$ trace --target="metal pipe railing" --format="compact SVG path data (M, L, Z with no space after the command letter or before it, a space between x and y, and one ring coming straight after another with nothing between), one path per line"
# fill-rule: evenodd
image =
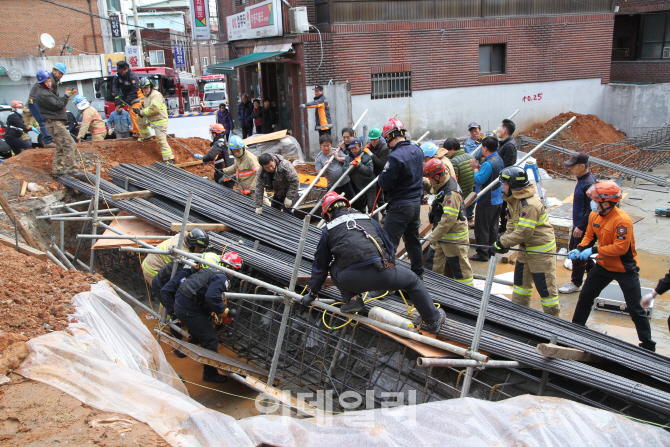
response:
M324 165L324 167L319 171L317 175L310 184L306 190L293 206L294 209L297 209L300 204L302 203L314 186L319 180L329 166L335 157L333 153Z
M525 365L515 361L510 361L490 360L485 363L470 359L451 359L429 358L419 357L416 364L420 367L446 367L457 368L470 367L483 369L488 368L521 368Z

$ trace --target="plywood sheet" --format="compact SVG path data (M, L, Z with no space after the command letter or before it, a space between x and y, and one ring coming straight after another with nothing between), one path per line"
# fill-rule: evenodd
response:
M117 230L129 235L146 236L164 236L170 234L165 231L140 219L133 219L131 220L115 220L110 222L109 225ZM96 242L92 249L107 249L118 248L122 246L130 246L137 247L140 245L133 240L115 239L101 239ZM161 243L164 239L142 239L143 242L153 245ZM102 235L117 235L112 231L107 229ZM123 210L116 215L121 216L131 215Z
M280 139L286 137L287 133L287 130L283 130L272 133L254 136L244 139L243 142L247 145L251 145Z

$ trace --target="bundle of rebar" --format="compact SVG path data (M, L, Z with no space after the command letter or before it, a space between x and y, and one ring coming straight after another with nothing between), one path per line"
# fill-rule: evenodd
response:
M551 372L623 397L670 415L668 404L670 395L664 391L670 381L670 361L665 357L644 350L624 342L510 302L502 298L492 296L481 348L494 354ZM131 178L131 184L143 189L148 189L175 203L183 206L189 190L194 192L193 209L213 222L224 223L252 240L257 239L268 245L254 250L249 242L238 242L220 234L210 234L212 242L218 249L235 242L235 248L253 268L283 284L288 283L299 238L301 221L279 211L266 207L262 216L254 215L254 203L240 194L179 169L160 164L154 167L123 165L109 172L116 179ZM474 320L479 308L480 291L431 272L425 272L425 282L435 302L439 302L450 314L449 324L444 327L442 333L445 337L466 344L472 340ZM650 375L649 386L578 362L545 358L534 352L533 345L548 339L551 334L557 335L562 345L581 349L627 367L631 377L639 370ZM101 184L102 195L111 206L123 209L162 228L169 229L172 222L180 222L181 216L140 198L111 202L111 193L126 191L104 180ZM302 274L309 274L320 232L312 227L308 235L304 258L300 269ZM62 177L60 182L89 195L93 196L93 187L72 178ZM392 300L377 300L374 304L387 307L397 313L406 314L405 308ZM327 288L322 292L325 298L339 298L339 293L333 288ZM398 268L408 268L405 263L398 262Z

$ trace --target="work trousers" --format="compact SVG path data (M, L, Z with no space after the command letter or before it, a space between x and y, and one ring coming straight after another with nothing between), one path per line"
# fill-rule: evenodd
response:
M558 317L560 313L560 306L556 281L556 259L554 255L534 254L519 252L515 267L514 276L514 282L512 298L513 302L526 306L530 306L532 291L532 284L534 283L541 299L542 308L545 313Z
M175 158L167 141L167 135L168 127L166 123L165 125L158 125L154 126L155 138L161 152L161 155L164 161L171 160ZM139 128L139 132L142 138L147 138L151 135L148 122L143 118L138 118L137 123Z
M31 140L24 140L21 138L17 138L5 137L5 141L12 151L13 155L18 155L23 152L23 150L32 148Z
M46 123L47 128L53 139L55 146L52 167L52 175L56 175L69 174L77 170L76 157L75 158L76 144L73 138L67 129L65 121L48 119Z
M41 116L41 114L37 105L33 103L29 103L28 107L31 113L39 125L43 144L52 144L52 137L46 127L44 119Z
M373 265L369 265L340 271L335 263L331 267L331 279L340 292L344 302L348 302L356 295L364 296L364 292L386 290L392 291L399 290L406 291L409 296L405 297L411 300L424 321L428 324L432 324L438 320L439 314L425 286L416 274L403 268L385 268L379 271Z
M390 204L387 208L387 213L384 223L383 229L387 234L396 251L402 236L405 247L411 262L411 270L419 276L423 276L423 254L422 247L419 236L421 203L418 199L414 202L410 202L399 204Z
M253 126L244 127L243 125L242 130L242 138L245 139L253 134Z
M95 134L93 134L91 135L91 139L93 142L100 141L104 141L106 136L106 132L99 132Z
M428 252L426 263L426 267L434 272L444 275L445 269L445 264L448 264L451 271L452 278L461 283L472 286L474 285L473 274L471 266L468 259L468 246L441 242L432 245ZM461 242L467 244L469 240L465 239L454 242Z
M466 208L466 217L469 219L473 217L474 215L475 205L473 202L473 204Z
M133 110L129 110L129 114L131 119L132 125L132 133L137 134L141 133L138 124L138 116L139 118L138 111L141 109L142 103L139 101L131 105Z
M572 321L574 323L585 325L595 301L605 287L615 279L621 288L625 299L627 311L636 327L641 347L654 351L656 343L652 340L650 324L645 312L640 303L641 299L641 289L638 272L623 273L610 271L597 264L589 272L581 290Z
M177 304L175 304L174 311L177 318L181 321L182 325L187 327L189 333L194 339L199 341L202 348L218 353L218 349L219 339L215 329L209 320L209 316L202 312L194 312L185 310ZM218 375L218 371L215 367L208 365L204 365L203 370L203 376L214 376Z
M319 138L323 135L331 135L331 129L328 129L324 130L318 130Z
M478 245L486 245L486 248L477 247L476 252L487 259L496 254L490 247L498 239L499 218L502 207L502 204L496 205L484 205L477 202L474 229L475 238Z
M572 268L571 281L574 285L578 287L583 284L583 277L585 272L588 273L592 269L596 262L590 258L587 261L575 260L572 261ZM581 237L575 237L571 234L569 242L568 251L575 249L581 242L583 238L583 234Z

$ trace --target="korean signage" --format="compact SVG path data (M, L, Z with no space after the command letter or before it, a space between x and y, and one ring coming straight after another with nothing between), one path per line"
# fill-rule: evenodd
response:
M118 15L112 15L109 17L109 21L111 29L112 37L115 38L121 38L122 36L121 28L120 24L119 17Z
M112 75L112 70L115 70L117 62L124 60L124 53L113 53L109 54L100 54L101 59L102 71L103 76L107 76Z
M183 45L175 45L174 48L174 56L175 64L176 68L185 68L186 66L185 58L184 49Z
M189 0L190 6L193 40L210 40L209 5L208 0Z
M143 59L141 51L139 46L125 46L125 60L127 61L131 68L143 67Z
M245 12L227 17L227 22L228 40L255 39L283 35L282 25L281 0L269 0L245 8Z
M247 15L246 11L231 16L227 16L227 27L228 41L231 41L245 39L247 38L247 33L248 29L247 22Z

